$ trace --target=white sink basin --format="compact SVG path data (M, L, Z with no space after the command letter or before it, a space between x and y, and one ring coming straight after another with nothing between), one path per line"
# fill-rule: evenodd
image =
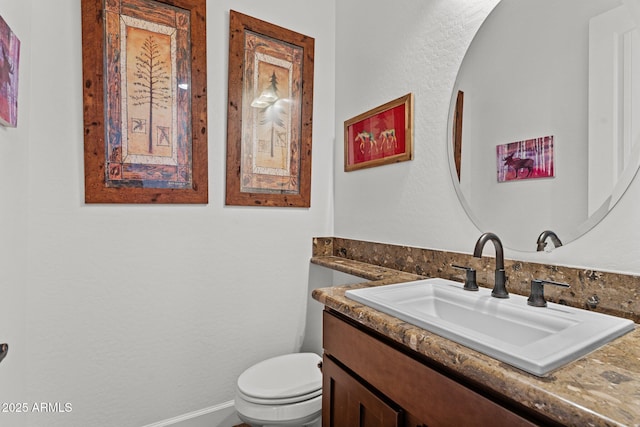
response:
M526 297L513 294L507 299L492 298L490 289L482 288L477 292L464 291L462 283L439 278L346 291L346 297L466 346L535 375L542 376L557 368L577 359L610 341L634 329L634 323L630 320L552 303L543 308L528 306Z

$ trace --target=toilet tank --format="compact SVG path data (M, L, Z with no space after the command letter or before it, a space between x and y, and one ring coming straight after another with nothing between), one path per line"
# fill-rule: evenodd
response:
M312 291L317 288L321 288L366 282L368 280L361 277L345 273L314 264L310 264L306 313L306 318L304 332L301 338L301 352L313 352L322 356L322 317L323 305L311 297Z

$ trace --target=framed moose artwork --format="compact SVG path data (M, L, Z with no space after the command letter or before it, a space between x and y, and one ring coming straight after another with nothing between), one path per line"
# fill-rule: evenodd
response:
M497 177L498 182L502 182L528 179L547 178L555 176L554 148L554 136L546 136L499 145L496 147Z

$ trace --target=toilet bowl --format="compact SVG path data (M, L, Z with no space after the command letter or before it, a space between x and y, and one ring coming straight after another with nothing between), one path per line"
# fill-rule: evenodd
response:
M243 422L255 427L262 426L309 426L318 423L321 417L322 381L322 375L318 365L322 358L314 353L295 353L276 357L262 361L244 371L238 378L236 390L235 407L239 417Z

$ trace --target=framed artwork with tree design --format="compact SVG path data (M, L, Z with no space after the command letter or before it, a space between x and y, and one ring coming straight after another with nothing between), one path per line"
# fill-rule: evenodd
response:
M314 46L314 39L232 10L230 14L229 70L227 137L226 204L248 206L310 207Z
M85 193L85 203L208 203L206 61L206 0L82 0Z

